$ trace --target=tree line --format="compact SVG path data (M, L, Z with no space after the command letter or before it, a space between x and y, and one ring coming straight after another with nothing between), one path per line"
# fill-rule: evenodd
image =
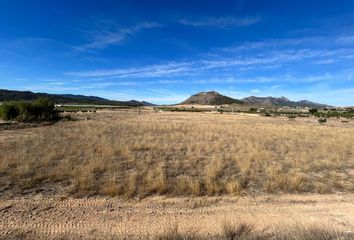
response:
M54 121L58 119L59 115L57 111L53 102L46 98L39 98L39 99L32 101L6 102L0 105L0 118L6 121L10 121L13 120L21 122L47 121Z

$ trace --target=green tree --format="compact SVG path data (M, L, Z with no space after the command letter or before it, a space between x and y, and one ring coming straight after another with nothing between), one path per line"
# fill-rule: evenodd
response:
M15 104L11 103L2 103L4 104L0 105L0 116L3 120L7 121L15 119L19 114L19 111Z
M317 113L318 111L318 109L312 108L314 109L310 109L309 112L313 115Z
M59 116L57 111L56 111L54 103L47 99L39 99L32 102L27 102L23 101L19 102L5 103L0 106L0 117L7 121L10 120L16 120L21 122L42 121L52 121L58 119Z

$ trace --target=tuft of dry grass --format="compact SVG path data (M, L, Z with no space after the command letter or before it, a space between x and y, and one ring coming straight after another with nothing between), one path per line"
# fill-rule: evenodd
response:
M198 235L194 233L182 233L178 231L178 224L172 227L167 229L164 234L160 235L155 239L160 240L266 240L270 239L279 240L349 240L354 238L354 233L345 233L337 231L330 227L310 226L306 227L298 225L290 227L274 229L270 231L260 230L256 231L252 224L241 222L237 224L224 223L222 230L219 235L208 236Z
M112 196L141 197L158 194L199 196L203 195L238 194L254 192L285 193L309 193L354 192L354 128L337 126L295 122L290 122L285 119L221 114L191 113L146 113L139 115L134 112L116 112L112 111L93 114L88 121L60 122L54 125L36 128L3 131L0 140L0 186L6 186L8 194L21 194L40 190L46 192L84 196L99 194Z

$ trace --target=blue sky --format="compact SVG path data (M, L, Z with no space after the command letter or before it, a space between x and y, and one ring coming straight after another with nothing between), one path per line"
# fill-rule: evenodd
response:
M305 99L339 106L354 105L354 1L299 0L295 1L277 0L224 0L216 1L200 0L150 1L68 0L53 1L43 0L0 0L0 88L40 92L94 95L119 100L144 100L159 104L178 103L192 94L200 91L215 90L232 97L241 98L252 95L259 96L285 96L293 100Z

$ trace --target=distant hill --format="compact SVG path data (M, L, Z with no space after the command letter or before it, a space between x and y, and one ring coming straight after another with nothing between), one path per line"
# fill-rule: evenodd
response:
M45 97L56 103L69 104L87 104L108 105L112 105L135 106L153 106L154 104L143 101L142 102L134 100L126 101L114 101L94 96L75 95L71 94L58 94L38 93L34 93L30 91L20 91L6 90L0 89L0 102L9 101L28 101L37 99Z
M242 101L252 105L255 105L267 107L304 107L315 108L330 107L327 105L313 102L305 100L299 101L292 101L284 97L277 98L271 97L260 97L250 96L252 97L243 98Z
M180 104L187 104L210 105L236 104L248 105L254 107L301 107L318 108L331 107L328 105L312 102L307 100L297 101L292 101L284 97L277 98L273 97L258 97L252 96L244 98L240 100L225 96L219 93L214 91L208 92L200 92L193 95Z
M209 105L214 105L233 104L243 104L243 102L237 99L233 99L233 98L222 95L220 93L213 91L209 91L211 92L201 92L194 95L193 95L181 103L182 104L190 104Z

